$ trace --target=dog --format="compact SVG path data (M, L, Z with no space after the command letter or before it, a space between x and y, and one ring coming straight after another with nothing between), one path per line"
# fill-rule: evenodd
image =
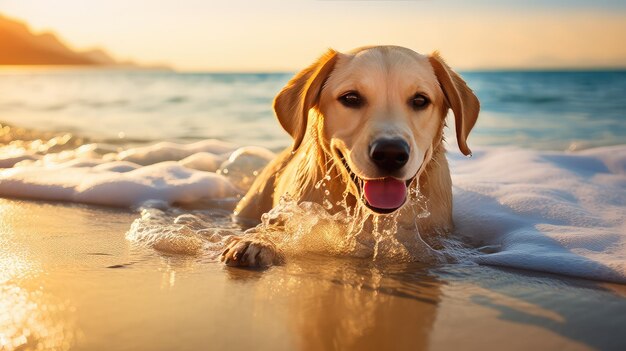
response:
M279 203L280 198L287 194L299 202L345 201L347 208L363 205L376 215L396 214L399 222L417 222L407 198L411 189L417 188L427 202L430 215L417 221L420 235L426 237L446 234L452 230L452 186L449 168L445 153L443 132L448 111L453 110L458 147L464 155L472 155L466 141L477 120L480 108L479 100L463 79L448 66L438 53L423 55L406 48L395 46L361 47L345 54L330 49L311 65L294 76L275 98L274 109L280 125L293 137L293 145L286 149L267 165L235 208L235 215L239 218L258 220ZM230 266L258 267L276 264L280 257L274 244L253 235L233 240L222 254L221 260ZM324 192L317 185L324 178L328 180Z

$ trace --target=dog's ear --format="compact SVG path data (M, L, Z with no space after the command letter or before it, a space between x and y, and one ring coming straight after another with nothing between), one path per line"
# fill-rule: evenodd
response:
M310 109L316 105L319 101L320 94L324 83L332 71L337 59L337 51L330 49L315 62L292 78L276 97L274 100L274 109L281 126L294 138L293 150L295 151L300 145L304 137L307 127L308 113Z
M428 58L442 89L449 107L452 109L455 117L455 126L458 145L461 151L465 155L470 155L471 151L467 145L467 138L477 120L480 108L480 104L478 99L462 78L447 65L436 51Z

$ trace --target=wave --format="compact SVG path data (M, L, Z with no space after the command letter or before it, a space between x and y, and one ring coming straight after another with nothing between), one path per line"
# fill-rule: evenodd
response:
M513 148L491 147L476 150L470 160L454 152L449 155L453 177L455 233L440 252L458 262L494 265L540 271L598 280L626 283L626 144L574 152L550 152ZM132 208L143 212L128 232L128 240L165 252L194 255L205 254L214 259L232 235L245 235L243 229L230 220L229 211L247 189L259 171L274 155L271 151L258 147L242 147L217 140L208 140L186 145L164 142L142 147L129 148L95 143L63 148L63 142L37 141L6 144L0 152L0 196L72 202ZM315 204L299 204L287 201L271 215L290 219L280 228L257 227L252 230L275 233L284 238L284 248L306 247L329 254L347 254L337 247L357 247L359 243L347 245L342 237L348 218L327 214L323 206ZM396 234L383 227L377 235L375 246ZM353 253L358 256L373 254L359 246ZM210 210L184 210L172 205L200 208L214 208ZM386 251L391 258L399 252L393 249Z
M458 234L477 247L488 246L493 253L476 256L476 262L487 264L548 272L572 276L626 283L626 144L568 153L560 152L542 152L511 148L494 148L479 150L470 161L456 156L451 160L454 188L454 218Z

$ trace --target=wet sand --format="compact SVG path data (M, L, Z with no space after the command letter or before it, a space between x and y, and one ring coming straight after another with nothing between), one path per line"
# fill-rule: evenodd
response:
M125 240L125 233L139 214L128 211L78 205L0 199L0 350L48 349L53 350L221 350L225 349L320 350L377 350L386 349L407 350L496 349L519 350L626 350L626 286L483 266L450 265L431 267L415 264L384 264L361 260L311 256L289 259L286 265L259 271L228 268L202 255L192 257L163 254Z

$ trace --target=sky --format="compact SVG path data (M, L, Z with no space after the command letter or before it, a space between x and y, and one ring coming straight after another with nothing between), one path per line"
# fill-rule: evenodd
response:
M120 60L130 59L147 64L167 64L180 71L294 71L307 65L329 47L342 51L365 45L388 44L406 46L424 54L437 50L456 69L512 69L626 67L626 0L581 1L577 0L438 0L375 1L371 0L323 0L311 1L289 0L105 0L0 0L0 14L26 21L36 31L53 31L76 49L104 48Z

